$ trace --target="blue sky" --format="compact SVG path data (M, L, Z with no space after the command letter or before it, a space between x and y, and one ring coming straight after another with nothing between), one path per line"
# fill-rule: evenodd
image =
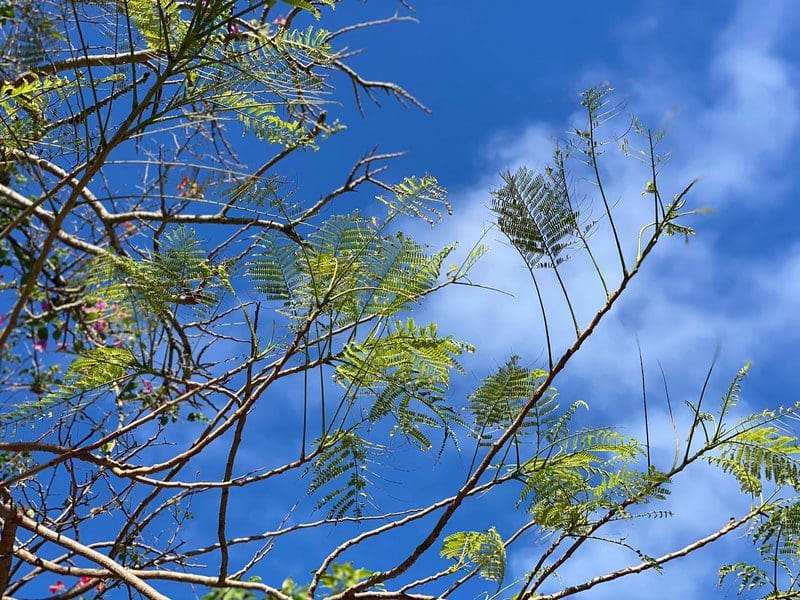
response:
M384 99L380 109L365 103L366 117L359 117L341 81L343 104L329 107L349 127L314 154L289 161L298 188L309 197L340 184L344 170L371 148L409 153L391 169L393 177L431 172L448 188L455 213L434 229L412 225L415 234L436 247L458 240L466 249L490 226L489 191L499 186L498 172L524 165L539 170L550 157L552 141L582 122L577 94L590 85L608 81L626 102L625 111L669 132L663 146L673 154L660 179L668 197L699 176L692 202L715 211L692 222L699 232L688 245L677 239L665 242L591 341L557 383L565 403L584 398L591 406L583 421L620 426L628 435L643 437L637 339L641 341L652 402L653 442L657 459L670 460L673 441L658 377L658 361L664 366L675 406L696 396L716 348L721 349L710 396L717 397L744 360L755 362L744 391L744 411L794 402L798 397L797 347L800 337L800 244L798 196L794 182L800 161L794 147L800 128L798 85L800 5L790 0L555 2L419 0L416 4L418 24L401 23L353 34L347 44L365 51L352 61L365 77L397 81L432 109L431 116ZM462 397L511 354L519 354L532 366L543 354L541 329L524 266L494 231L486 238L493 248L475 271L475 281L511 292L512 296L458 287L429 300L418 312L417 321L438 321L441 330L476 344L477 352L464 361L469 374L454 383L453 394ZM673 520L641 521L628 538L654 556L710 533L747 507L731 480L699 467L680 480L665 506L678 514ZM597 588L580 598L734 598L735 586L715 587L717 566L743 558L749 541L736 536L666 569ZM297 388L283 384L251 421L238 469L296 458L296 439L283 436L301 416ZM266 489L235 491L230 533L235 536L278 527L298 492L296 480ZM255 571L273 585L289 574L300 582L352 528L299 536ZM646 217L641 192L649 176L634 162L610 154L606 165L610 196L619 202L617 215L633 254L637 227ZM471 450L441 460L402 453L394 462L403 478L411 471L427 493L450 494L463 479ZM596 544L558 573L565 586L637 561L628 551ZM453 527L478 530L494 525L508 536L522 517L498 508L500 498L513 503L513 494L472 501ZM603 298L586 265L568 263L567 269L578 312L586 319ZM389 16L400 6L392 1L344 2L324 27ZM361 566L379 570L393 545L418 539L413 530L343 557ZM187 536L214 540L213 497L210 504L197 503ZM540 547L533 539L520 543L509 555L509 579L523 574ZM386 494L391 508L419 506L416 490L389 485ZM564 315L553 317L559 347L568 343L569 324ZM275 431L271 399L279 399L286 432ZM342 199L338 211L368 205L369 196ZM255 166L263 162L262 150L254 144L245 157ZM204 467L218 477L217 454ZM600 254L613 262L613 248L600 245ZM435 558L423 566L442 568ZM556 290L547 289L557 307ZM299 509L292 520L308 515Z
M794 147L800 125L798 74L800 7L789 1L546 3L451 1L417 3L419 25L400 24L365 33L350 42L367 50L355 63L369 76L398 81L432 108L431 117L384 101L382 111L368 107L366 119L348 118L349 131L332 142L323 177L333 176L344 161L378 143L382 150L407 149L403 171L435 173L450 191L455 214L434 230L417 232L434 245L457 240L468 246L490 222L488 190L498 186L497 172L523 164L540 169L549 158L552 140L582 121L577 109L577 92L592 84L609 81L626 101L627 111L668 132L664 145L673 154L660 179L670 196L695 177L701 177L692 201L715 212L693 222L699 233L687 246L675 239L664 245L582 355L558 383L565 400L585 399L591 404L590 419L621 425L629 435L642 435L636 337L640 339L656 408L654 442L660 456L667 459L673 442L663 400L658 398L657 360L665 367L674 403L695 397L717 346L721 350L711 395L719 395L735 371L749 358L755 365L744 391L745 408L754 409L795 401L798 383L796 346L800 338L800 236L795 225L800 212L794 178L799 163ZM515 352L533 361L543 353L539 327L523 267L495 233L488 234L494 248L477 271L476 280L515 293L513 298L477 290L448 292L428 303L422 313L449 331L476 343L479 351L468 362L471 383ZM653 555L713 531L745 506L730 480L701 467L678 484L668 506L679 515L668 521L643 521L629 539ZM718 564L743 558L747 542L738 535L659 574L640 575L584 594L585 598L706 598L735 596L735 587L715 588ZM642 221L642 208L636 206L647 175L630 162L609 156L608 175L613 198L623 198L618 217L627 231ZM566 585L636 560L627 552L598 544L559 574ZM597 305L597 289L589 274L576 267L571 274L583 315ZM512 574L522 573L536 548L522 544L510 556ZM372 2L362 7L371 17L391 13L391 4ZM479 521L496 510L488 502L476 509ZM446 488L446 469L440 467L431 478ZM566 320L556 330L568 334Z
M675 406L695 397L717 346L721 352L710 394L716 398L745 359L755 363L744 392L745 410L794 402L798 385L795 349L800 338L800 237L795 224L800 212L792 176L800 165L793 147L800 125L800 100L797 95L800 7L787 1L557 3L452 1L417 2L418 24L395 24L351 36L347 44L365 51L353 61L365 77L396 80L431 108L432 115L401 107L387 98L380 109L366 104L366 117L361 119L345 92L343 104L329 107L349 128L314 153L289 162L299 191L311 197L340 183L343 171L370 148L409 153L391 169L393 177L431 172L449 189L455 213L435 229L413 225L414 233L436 247L457 240L467 249L491 222L488 191L499 186L498 172L525 164L539 170L550 157L552 141L581 123L577 94L590 85L608 81L626 102L625 111L669 132L663 146L673 154L661 177L663 193L670 197L695 177L701 177L691 202L714 208L714 214L693 220L699 234L687 245L675 238L662 245L627 294L557 384L566 403L583 398L592 407L583 422L620 426L627 435L643 437L636 337L641 342L651 394L655 457L669 461L673 444L658 377L658 361L664 366ZM511 292L512 296L458 287L429 300L416 316L477 345L477 352L464 361L470 373L454 383L453 395L462 397L511 354L520 354L531 366L543 356L541 329L524 266L494 231L486 238L493 248L475 272L475 281ZM712 532L748 506L732 481L708 469L695 468L677 486L664 507L677 513L672 520L641 520L627 539L656 556ZM647 597L653 599L734 597L736 587L715 588L717 566L744 558L749 542L738 535L669 568L597 588L580 597L598 599ZM293 426L301 417L298 389L289 383L269 397L280 400L286 438L274 429L274 407L267 398L251 422L238 469L293 459L297 450ZM330 549L354 531L341 527L284 541L256 572L274 584L287 574L302 582ZM295 480L250 491L234 491L231 536L277 527L298 490ZM618 201L617 216L634 252L636 230L648 215L640 192L649 178L638 164L609 153L605 169L611 197ZM411 472L426 495L453 493L468 465L470 451L438 460L402 452L391 459L401 480ZM512 509L515 492L472 501L452 528L481 529L494 525L507 536L522 522ZM560 583L569 584L639 561L626 550L600 544L588 548L559 573ZM378 570L392 560L391 550L420 538L412 529L342 557L358 565ZM586 319L603 299L587 265L568 263L567 269L578 311ZM344 3L325 27L388 16L395 10L394 2ZM509 578L522 575L541 546L532 539L520 543L509 555ZM386 483L384 509L420 505L419 490ZM207 518L190 522L189 537L214 539ZM553 317L558 345L568 344L569 324L564 315ZM369 205L368 195L341 199L338 211ZM613 265L613 248L601 245L600 255ZM250 163L261 164L261 149L253 145ZM308 500L288 522L307 517ZM434 556L422 564L430 570L444 566ZM197 502L192 511L202 517L205 504Z

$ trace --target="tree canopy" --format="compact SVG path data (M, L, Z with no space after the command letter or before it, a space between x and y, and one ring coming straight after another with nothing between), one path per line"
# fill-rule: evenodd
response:
M358 21L359 7L337 0L0 0L0 401L0 594L4 598L99 598L308 599L564 598L640 572L661 569L734 531L745 531L754 545L741 563L720 565L720 579L736 578L740 592L773 599L800 597L797 581L800 544L798 441L788 427L800 404L746 414L737 403L747 364L714 401L712 371L695 399L680 408L667 401L676 439L672 461L651 455L647 389L643 380L644 441L581 414L588 403L558 396L562 375L653 255L694 234L693 182L662 182L663 134L633 119L608 85L593 86L581 94L582 121L554 145L550 163L507 170L486 194L495 229L517 253L538 310L541 356L486 356L496 367L465 395L453 381L464 374L463 356L481 352L480 340L461 339L426 319L425 302L446 288L492 287L470 274L491 245L485 240L449 240L430 248L414 235L420 225L434 226L452 213L449 194L431 173L390 173L399 153L369 148L332 184L318 175L316 151L347 128L336 115L341 104L352 103L361 111L388 98L423 112L427 107L404 87L357 71L348 38L359 30L415 19L408 5L381 21ZM686 544L658 556L628 542L625 532L643 518L671 518L662 502L693 464L703 462L735 478L751 509L711 525ZM588 574L582 584L562 586L556 573L588 545L600 542L629 550L630 567ZM641 195L617 200L605 191L606 154L618 150L641 166ZM587 265L598 291L588 315L573 297L576 262ZM507 549L524 541L532 548L522 576L509 573ZM421 472L457 456L463 469L433 484ZM614 215L646 205L647 217L631 232ZM414 494L413 506L392 496L397 484ZM495 521L498 513L513 513L517 527L510 530ZM260 514L243 519L240 507L256 502ZM334 9L352 21L329 28ZM558 318L570 323L566 338L553 325ZM685 430L672 411L689 410ZM303 565L303 573L286 572L290 563Z

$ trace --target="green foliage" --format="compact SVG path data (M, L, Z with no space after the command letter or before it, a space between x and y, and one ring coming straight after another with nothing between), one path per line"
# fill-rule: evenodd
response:
M297 584L290 578L286 578L282 583L281 588L281 592L294 600L306 600L307 596L307 586Z
M10 401L0 418L5 440L0 466L3 477L14 478L2 502L92 547L105 548L121 568L162 569L174 583L210 582L201 564L222 566L219 580L203 600L254 600L270 594L226 583L255 568L286 535L322 525L291 509L279 533L234 532L239 488L288 474L304 466L312 502L332 520L361 520L372 507L386 447L373 440L394 436L416 449L431 450L435 434L455 441L460 425L477 439L475 454L455 501L425 496L420 510L379 515L378 536L447 506L418 551L398 547L399 565L386 581L418 577L413 564L452 524L453 512L480 487L516 486L529 522L505 541L495 528L457 532L445 537L440 555L453 563L450 571L420 577L408 590L469 569L501 587L506 573L506 547L529 527L539 536L558 540L535 570L544 577L585 540L601 538L594 525L640 516L665 516L647 503L667 497L670 475L639 464L644 454L638 442L608 427L576 428L573 420L583 401L560 406L556 389L542 387L549 375L512 356L463 401L450 398L453 372L464 373L459 361L472 347L407 317L424 297L448 283L461 282L487 248L477 244L460 266L442 270L455 245L433 251L396 230L404 216L434 224L451 211L445 189L429 174L389 184L378 179L388 155L369 154L356 164L343 185L313 203L292 202L277 164L296 150L312 150L342 126L327 122L326 108L337 105L331 72L371 98L376 90L409 99L396 85L362 79L346 62L356 53L331 42L370 23L328 29L301 23L337 0L269 0L253 3L224 0L96 0L67 3L0 0L4 73L0 99L0 180L8 187L0 225L7 233L0 249L1 291L22 294L4 359L26 343L33 358L13 356L0 374L8 394L33 392L38 400ZM555 164L539 175L525 168L503 175L504 186L491 195L499 227L532 270L560 266L577 238L591 255L571 199L563 162L574 155L557 150ZM717 417L694 406L697 427L706 434L703 458L732 474L750 495L798 487L797 440L780 432L773 414L748 417L730 430L724 422L736 403L745 367L730 386ZM253 454L239 442L253 439L251 414L284 428L288 422L269 387L281 378L305 378L301 452L277 466L251 463ZM764 508L751 534L763 559L791 575L797 570L800 505L778 501ZM332 560L371 534L339 545L317 583L329 595L368 595L364 582L380 574ZM603 147L591 132L611 114L608 89L598 86L582 95L591 123L574 141L591 165ZM325 410L331 396L323 389L319 439L309 445L308 374L312 367L344 389L336 410ZM370 183L378 187L385 218L324 214L343 195ZM180 528L194 497L205 508L209 493L219 500L211 542L185 538ZM783 588L768 570L742 562L723 567L720 578L735 574L745 587ZM230 129L267 142L263 158L245 157L227 139ZM661 211L664 235L692 232L680 223L682 194ZM180 414L179 398L194 408L184 435L167 438L163 427ZM235 291L228 269L243 260L257 297ZM308 587L285 579L280 592L294 600L308 597ZM215 452L228 443L225 481L217 481ZM77 356L59 379L66 355L47 354L49 340ZM14 423L31 424L36 436L15 445ZM34 579L14 567L10 593ZM205 244L186 222L215 227ZM132 582L112 568L107 586L117 588ZM644 193L662 202L654 174ZM43 530L32 528L31 549L41 544ZM110 524L111 541L92 539ZM292 11L288 21L274 18L279 7ZM561 362L549 360L555 377L572 353ZM35 385L17 385L18 376L31 377ZM168 190L181 174L180 195ZM634 548L653 568L661 565ZM162 535L177 523L176 537ZM250 236L269 219L266 232ZM274 341L262 352L263 335ZM248 169L251 158L264 167ZM239 560L249 546L251 559Z
M444 539L440 556L456 561L452 568L454 570L477 567L482 578L501 585L505 577L506 561L506 555L505 546L501 537L494 527L484 531L465 531L449 535Z
M14 8L13 4L6 2L2 2L0 5L0 26L5 25L7 21L14 18Z
M222 589L213 589L202 597L201 600L255 600L262 596L251 590L239 588L226 588ZM258 577L252 577L248 580L251 582L258 582L262 580Z
M343 592L376 574L366 569L353 567L352 562L340 563L334 563L320 578L321 587L328 590L333 594ZM306 600L308 586L296 584L291 578L287 578L282 582L281 592L294 600ZM379 585L368 588L377 591L383 590L385 586Z
M419 244L404 235L382 235L376 221L355 214L331 217L300 246L272 231L265 235L258 252L248 264L248 271L256 288L270 300L283 302L283 312L298 321L324 304L332 326L338 322L348 322L371 316L391 316L408 307L431 290L437 283L442 263L454 247L450 246L429 256Z
M545 371L524 369L520 364L520 357L512 356L505 365L494 374L487 377L476 391L469 396L467 410L472 414L472 430L484 441L490 440L493 432L506 429L518 415L520 410L532 397L539 383L546 375ZM532 420L526 425L540 428L544 425L540 422L546 407L553 407L553 397L549 396L537 405L532 414Z
M743 381L749 372L751 364L748 360L737 373L722 398L718 418L718 422L722 423L731 410L735 408L738 403Z
M383 196L377 196L378 200L389 208L390 215L404 215L422 219L428 222L432 225L443 217L438 207L440 206L450 214L451 210L446 191L432 175L426 175L420 178L414 177L407 177L401 183L394 185L391 189L394 197L387 198Z
M120 385L129 375L128 371L137 363L135 357L128 349L101 347L89 351L71 363L65 374L65 379L51 392L31 401L22 401L0 415L0 425L7 425L39 419L43 417L52 417L54 409L81 392L90 391L98 392L112 385Z
M27 73L24 77L12 82L7 82L0 87L0 144L20 150L26 149L42 139L46 132L48 118L46 112L55 92L63 92L69 84L66 79L55 76L39 76L34 73Z
M373 572L362 568L354 569L352 563L348 563L336 564L332 565L330 571L323 574L320 580L321 585L333 593L343 592L372 576ZM381 585L371 588L375 590L383 589Z
M719 579L718 583L721 587L725 581L730 575L739 580L740 584L738 590L739 595L763 588L769 585L770 579L766 572L754 565L742 562L723 565L719 570ZM765 599L770 597L768 594Z
M260 139L281 145L285 148L316 148L314 130L320 128L325 136L340 130L337 124L323 126L322 121L309 118L308 108L322 104L325 92L325 78L316 71L301 66L311 64L325 67L330 64L335 54L328 41L329 31L310 26L303 30L280 28L273 32L267 24L262 28L253 23L245 32L234 35L229 33L230 22L223 21L216 27L220 34L214 38L214 43L205 45L200 65L186 72L186 82L182 103L191 107L199 118L232 113L243 126L243 134L252 133ZM287 115L278 114L278 108L283 108Z
M664 478L654 470L642 472L630 467L643 453L637 440L628 438L611 429L601 428L585 431L571 432L570 423L577 409L585 404L577 401L561 412L554 396L541 398L524 427L536 437L536 455L514 469L524 484L517 505L526 504L535 521L544 529L561 530L570 534L578 534L591 524L593 515L599 511L615 510L630 497L663 498L667 491L663 486Z
M125 0L124 6L128 16L140 33L149 48L156 51L174 51L186 34L187 24L181 17L181 4L176 0Z
M129 349L102 347L87 351L85 355L74 360L67 370L66 374L69 385L74 388L85 389L97 388L118 382L125 377L127 372L136 361L135 357Z
M565 252L574 241L573 237L577 232L577 217L569 203L561 179L534 173L525 167L521 167L514 175L507 171L503 176L506 185L492 193L492 210L496 213L498 226L523 257L530 268L553 268L566 260Z
M709 442L716 452L705 456L705 460L737 478L743 492L755 496L762 494L765 480L779 486L800 487L800 447L797 443L797 437L783 433L779 427L774 424L777 419L792 414L792 410L770 411L746 417L729 429L724 425L727 418L738 401L742 383L750 368L749 361L737 373L722 398L719 413L716 419L710 416L700 417L717 423L715 431Z
M719 570L719 582L720 586L728 577L732 576L739 580L738 595L754 592L760 593L763 600L774 598L800 598L800 588L797 584L800 564L800 503L791 502L771 505L764 509L758 522L752 526L748 532L761 558L770 567L764 569L744 561L723 565Z
M216 299L215 289L228 286L224 269L210 263L199 239L192 229L178 227L164 235L163 241L156 252L148 253L140 260L109 253L103 254L97 258L86 283L91 286L94 295L109 301L129 302L140 305L148 312L163 316L169 313L171 307L179 304L192 305L212 304Z
M520 471L525 485L519 497L519 504L526 503L533 518L543 529L562 530L571 535L579 534L592 523L592 517L598 512L616 508L628 498L645 496L662 498L666 492L658 473L640 472L628 466L642 454L638 441L629 439L614 431L603 429L572 436L548 448L544 456L539 456L525 463Z
M281 0L283 3L292 7L300 8L307 11L312 14L315 18L320 19L321 14L315 4L333 7L341 0L318 0L318 2L314 2L307 0ZM267 0L266 3L269 8L273 7L277 4L278 0Z
M427 450L432 444L422 428L442 427L447 435L451 433L452 425L460 422L453 408L444 402L452 369L462 370L456 358L470 347L449 337L438 337L435 324L419 327L411 318L404 323L397 321L383 337L370 334L365 340L348 343L337 362L334 378L353 396L364 395L375 398L367 417L372 424L381 421L388 415L392 415L397 422L395 429L422 448Z
M46 4L40 0L4 0L0 5L0 27L2 27L3 49L4 56L13 57L13 68L20 74L40 64L54 55L59 42L64 41L58 24L48 12ZM4 61L4 67L11 61Z
M369 502L368 454L380 448L351 431L337 433L317 442L321 448L309 471L313 474L309 486L308 493L312 494L324 488L324 496L317 501L316 508L328 507L328 518L340 518L351 512L356 517L363 515Z
M213 590L203 596L201 600L255 600L260 597L255 593L246 589L231 588L227 589Z
M764 480L770 481L778 485L787 485L800 488L800 465L798 461L800 450L796 436L785 435L775 426L747 427L719 444L719 455L707 457L709 463L718 465L725 472L733 475L739 483L743 492L756 496L762 493Z

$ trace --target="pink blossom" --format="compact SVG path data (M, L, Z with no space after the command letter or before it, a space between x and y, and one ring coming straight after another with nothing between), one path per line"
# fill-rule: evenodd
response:
M106 302L102 300L100 300L95 304L95 308L99 310L104 310L108 308L108 306Z
M148 381L143 381L143 391L147 394L151 394L153 391L153 386L152 382Z
M92 327L98 334L103 335L105 334L108 326L108 322L100 320L102 321L96 321L92 323Z
M55 584L49 586L49 591L53 594L55 594L64 590L65 586L61 580L57 580Z
M79 584L81 585L85 585L91 582L92 580L92 578L83 576L79 580Z
M40 303L41 309L44 312L49 311L51 306L49 302L43 299Z
M280 27L285 27L287 24L287 20L285 16L281 15L274 20L274 24L278 25Z
M66 342L62 342L56 345L56 351L60 352L65 351L66 351L68 346Z
M232 36L238 35L240 32L238 25L235 21L232 21L228 23L228 34Z
M33 349L38 352L44 352L46 349L46 340L36 340L33 345Z

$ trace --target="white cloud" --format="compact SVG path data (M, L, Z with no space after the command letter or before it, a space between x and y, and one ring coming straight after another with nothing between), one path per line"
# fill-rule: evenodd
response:
M730 256L716 243L713 217L701 222L707 233L686 246L667 239L584 350L579 353L560 385L584 396L601 416L635 415L641 402L636 336L641 340L652 392L660 391L655 360L663 361L676 408L698 392L716 346L723 349L712 388L714 400L746 358L765 362L780 352L779 340L800 338L800 326L795 318L800 306L800 234L778 256ZM797 69L782 56L782 45L797 29L800 13L792 2L740 1L732 19L718 32L701 90L681 74L660 68L656 75L638 70L620 75L620 80L638 79L629 103L633 108L660 105L667 99L684 107L665 145L674 145L675 153L662 181L675 181L675 191L697 174L703 177L696 194L718 206L768 205L787 189L788 175L779 173L800 129ZM513 298L477 290L456 289L430 302L425 312L448 332L457 332L477 345L479 353L471 367L486 372L513 352L544 365L543 342L537 304L527 273L514 250L497 241L500 232L488 234L494 248L476 271L474 280L515 293ZM746 508L734 482L710 468L695 468L686 487L678 486L668 504L681 515L667 522L641 522L629 542L643 542L645 551L667 551L706 534ZM438 239L476 240L488 223L489 189L498 185L494 172L524 164L540 169L549 157L553 132L566 129L566 125L535 122L520 135L498 134L488 144L485 159L488 174L463 191L455 190L456 215L435 233ZM662 580L653 574L590 592L586 598L646 597L651 598L710 597L717 565L736 554L732 542L745 543L737 533L734 539L668 569ZM608 192L611 202L624 198L617 208L621 229L634 236L648 209L640 194L647 177L635 164L609 156ZM597 544L560 573L565 582L575 583L601 571L639 562L630 552ZM577 312L586 318L602 299L589 262L567 264ZM661 423L653 433L665 459L671 457L672 435L667 416L656 409L653 422ZM517 576L529 566L535 549L522 547L511 555L511 569ZM564 311L550 322L557 339L569 340L569 321ZM598 237L598 252L605 264L614 265L614 246ZM556 287L548 285L546 293L553 307L563 306ZM633 432L641 428L636 419L625 419Z
M788 2L748 2L741 2L733 19L719 36L716 55L708 71L716 100L702 109L694 129L694 151L689 153L685 164L703 173L710 188L714 189L721 201L730 196L746 198L770 185L770 178L777 171L784 153L792 147L800 121L800 106L798 102L796 69L779 53L781 44L791 34L799 16L795 4ZM690 115L685 115L683 121L691 121Z
M630 100L631 107L646 106L656 89L659 98L667 97L693 110L683 112L665 144L678 146L663 179L676 192L696 174L703 175L695 196L719 204L735 194L750 201L756 188L761 202L769 188L781 185L780 177L765 185L762 174L775 170L799 129L800 105L795 90L797 78L791 65L779 55L780 42L791 32L791 4L773 1L767 11L761 3L741 2L731 22L719 32L706 83L714 92L710 102L701 95L689 95L678 72L651 82L646 75ZM734 358L725 368L735 368L745 351L767 351L769 335L787 324L797 296L785 277L778 285L771 273L792 271L791 251L779 257L737 259L735 265L714 246L713 216L695 222L711 235L697 237L685 249L671 239L665 241L605 324L579 362L583 369L613 372L620 362L634 363L626 369L625 386L633 390L638 384L638 365L630 359L635 335L640 336L646 356L663 359L679 356L702 373L717 343ZM514 298L478 291L458 290L430 303L430 316L448 327L462 331L478 343L482 353L501 359L511 351L537 357L543 349L537 303L526 270L516 253L502 242L500 233L492 230L486 238L494 248L475 272L475 280L514 293ZM540 169L550 157L554 134L568 125L534 123L515 137L500 132L488 142L484 159L488 173L468 189L454 191L456 215L434 233L439 240L459 239L465 244L478 238L490 220L488 190L499 186L498 170L525 165ZM605 158L608 196L612 203L622 199L616 210L618 225L629 239L647 219L649 209L639 193L648 177L640 165L609 152ZM571 276L573 300L585 320L599 304L598 285L590 263L575 261L563 267ZM615 273L613 244L599 235L592 239L608 271ZM569 320L565 314L550 316L558 337L569 336ZM551 307L561 307L558 289L547 286ZM716 295L720 288L726 288L747 304ZM613 349L621 343L627 347L622 355ZM630 258L633 244L625 246Z

